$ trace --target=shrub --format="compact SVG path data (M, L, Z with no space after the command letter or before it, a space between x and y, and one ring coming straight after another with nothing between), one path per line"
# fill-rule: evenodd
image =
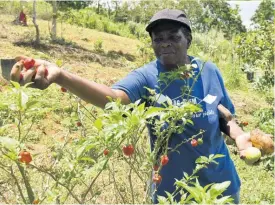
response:
M94 50L97 52L101 52L99 53L104 52L103 45L103 40L101 39L100 39L96 40L96 42L94 44Z

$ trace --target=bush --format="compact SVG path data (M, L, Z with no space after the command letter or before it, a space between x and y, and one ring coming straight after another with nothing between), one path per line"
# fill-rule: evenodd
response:
M245 64L249 65L251 72L255 72L257 70L261 71L261 75L257 81L254 85L254 88L260 90L268 90L273 87L274 83L274 73L273 69L274 61L274 52L272 42L273 44L273 39L274 25L266 23L264 23L256 30L250 31L246 33L236 36L235 41L237 47L236 51L239 56L242 60L241 64Z
M103 40L101 39L100 39L96 40L96 42L94 44L94 49L96 52L100 52L100 53L104 52L103 45Z
M260 129L269 134L274 134L274 112L273 108L264 108L257 110L254 114L257 120L257 125Z

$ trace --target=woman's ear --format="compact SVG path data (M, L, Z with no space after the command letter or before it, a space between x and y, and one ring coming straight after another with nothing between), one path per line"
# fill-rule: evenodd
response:
M188 50L191 45L191 41L188 41L187 46L187 48Z

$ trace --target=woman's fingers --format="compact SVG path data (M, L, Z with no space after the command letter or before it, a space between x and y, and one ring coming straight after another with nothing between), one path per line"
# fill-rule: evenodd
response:
M43 64L41 65L37 68L35 77L33 81L34 81L35 88L36 87L40 89L45 89L49 86L49 82L47 78L47 71L48 73L46 66Z
M16 63L12 68L10 75L10 79L13 81L19 82L20 80L20 76L21 72L23 69L23 63L24 62L20 61Z
M15 59L17 62L23 60L27 59L29 57L25 56L21 55L22 56L16 56Z
M35 82L30 86L41 89L46 89L51 83L54 77L54 72L49 72L48 68L49 66L53 66L53 64L44 60L36 59L34 65L30 65L34 67L28 68L31 66L24 65L24 61L26 65L26 60L28 60L32 59L26 56L17 56L15 59L17 62L13 67L10 74L10 80L18 82L22 85L26 85L24 84L31 82Z
M22 56L16 56L15 59L17 62L22 61L23 62L27 59L31 59L31 58L26 56L20 55ZM45 63L45 60L35 59L35 63L34 66L37 67L42 64Z
M19 82L20 82L21 85L25 85L27 83L31 82L33 77L34 76L36 72L36 68L34 67L31 68L27 70L25 68L21 73L22 76Z

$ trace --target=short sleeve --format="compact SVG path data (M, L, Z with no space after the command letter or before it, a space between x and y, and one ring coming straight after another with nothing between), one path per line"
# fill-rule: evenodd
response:
M234 115L235 115L235 109L233 104L231 100L225 87L223 79L221 74L219 70L217 68L216 70L217 76L220 84L221 86L223 96L220 101L221 104L225 107Z
M140 99L145 95L146 95L146 89L143 87L147 87L146 79L143 73L139 70L135 70L130 73L124 78L116 83L112 86L112 89L116 89L124 91L128 96L130 99L132 103Z

